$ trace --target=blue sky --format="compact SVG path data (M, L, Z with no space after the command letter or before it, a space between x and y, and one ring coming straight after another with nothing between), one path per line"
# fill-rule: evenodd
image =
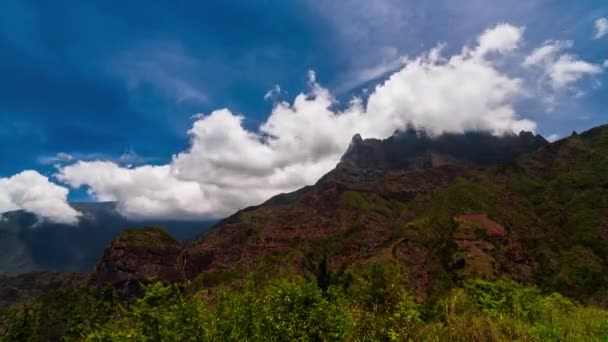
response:
M71 160L105 160L123 164L143 164L160 165L169 163L172 155L188 149L191 144L187 133L194 123L193 115L225 108L244 116L243 126L253 131L266 120L278 100L290 101L309 87L308 70L315 70L317 82L334 95L332 106L345 108L351 96L360 96L399 69L402 56L417 56L444 42L444 54L450 56L475 41L485 29L504 22L526 29L521 54L527 53L549 40L573 41L567 53L599 66L608 58L608 37L594 39L595 21L608 15L608 2L601 0L565 1L533 0L520 2L488 0L423 0L333 1L328 0L258 1L54 1L3 0L0 6L0 153L0 179L30 169L52 178L59 153L71 155ZM550 109L538 99L521 100L515 105L519 116L537 122L536 130L546 136L553 134L563 135L607 122L608 115L607 72L602 72L577 82L577 89L558 93ZM90 199L83 189L71 189L71 199ZM265 94L279 84L281 91L265 99ZM513 68L512 75L526 72ZM511 69L507 61L504 70Z

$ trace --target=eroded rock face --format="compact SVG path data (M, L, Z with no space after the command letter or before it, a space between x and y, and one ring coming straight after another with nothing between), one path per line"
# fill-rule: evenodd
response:
M599 202L606 190L608 165L598 152L608 150L608 128L548 145L544 138L527 133L498 137L483 133L434 137L421 136L414 132L384 140L363 140L358 135L338 167L313 185L292 193L277 196L258 206L245 209L222 221L207 233L183 246L154 232L141 235L163 243L135 243L141 238L122 234L106 252L95 273L96 285L110 283L128 293L137 292L131 287L152 278L163 281L188 281L192 284L229 284L244 280L251 275L273 275L306 272L302 256L325 250L329 266L336 272L343 268L378 262L398 262L416 299L422 301L466 278L495 279L505 277L524 283L551 285L564 278L571 280L569 270L547 281L547 270L557 272L563 266L576 269L578 256L604 270L604 261L589 248L570 248L570 242L587 243L575 228L580 215L569 215L571 202L588 208L590 201ZM608 220L603 208L597 211L597 226L588 226L592 240L604 246L608 240ZM572 196L586 190L588 197Z
M105 251L91 276L91 282L96 288L100 289L109 284L117 289L120 295L124 297L132 297L142 295L142 285L157 281L168 282L181 282L185 280L182 259L182 245L162 229L154 227L155 228L127 229L119 234Z
M451 134L447 133L437 136L429 136L423 131L409 129L403 132L397 132L389 138L384 140L372 139L363 139L357 134L352 140L349 148L342 158L339 167L345 168L354 167L361 169L390 170L406 170L427 169L447 164L482 165L497 165L510 163L523 154L532 152L549 143L542 136L527 132L497 136L487 132L469 132L462 134Z

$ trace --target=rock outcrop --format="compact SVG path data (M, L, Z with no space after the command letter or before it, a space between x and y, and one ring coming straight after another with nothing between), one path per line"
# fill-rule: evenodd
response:
M166 282L181 282L185 280L181 254L182 254L182 245L164 230L156 227L136 229L126 229L119 234L105 251L91 276L90 282L99 289L109 284L115 287L122 297L133 297L141 294L142 285L157 281Z
M457 163L463 165L499 165L511 163L524 154L532 152L543 146L547 145L548 141L541 136L528 132L523 132L516 134L494 135L488 132L467 132L463 134L454 134L448 133L432 137L423 131L409 129L403 132L397 132L386 140L368 139L363 140L359 134L354 136L348 149L341 159L339 168L354 167L360 169L369 169L393 171L398 170L402 171L420 169L426 169L443 165Z
M435 136L431 137L416 131L402 133L385 140L364 140L358 135L338 166L315 184L290 194L279 195L259 206L247 208L222 221L197 239L183 246L158 230L128 231L120 235L106 252L93 277L98 287L109 282L127 295L137 293L139 284L154 280L186 282L202 288L244 282L250 277L270 277L286 273L302 274L306 272L304 259L314 254L325 259L334 272L375 262L398 264L417 300L423 301L467 278L496 279L506 277L517 281L564 292L584 293L570 288L582 289L594 295L598 285L608 285L606 257L608 210L608 127L599 128L552 144L540 137L527 132L499 137L483 132ZM591 269L594 277L584 275ZM587 264L575 261L582 258Z

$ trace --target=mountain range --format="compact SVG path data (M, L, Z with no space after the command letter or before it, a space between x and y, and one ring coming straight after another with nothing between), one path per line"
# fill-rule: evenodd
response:
M67 332L64 319L74 319L72 312L62 311L63 304L75 309L84 298L75 295L78 288L96 292L106 304L121 300L162 310L173 308L159 303L158 282L173 285L187 297L209 299L219 316L223 307L214 305L230 292L273 283L276 279L314 279L327 305L343 302L332 297L331 286L339 286L346 295L357 299L347 310L358 316L367 301L380 300L389 304L393 284L383 271L368 279L376 264L396 270L404 280L401 284L416 304L427 309L426 323L449 328L449 299L454 301L463 285L476 300L461 307L481 307L491 320L498 307L508 306L510 321L500 323L524 322L533 316L520 316L521 306L540 300L539 315L556 315L576 309L569 300L601 308L608 306L608 124L552 143L529 132L499 136L484 132L432 135L412 128L383 140L354 138L336 168L311 185L290 193L278 195L259 205L246 208L204 230L180 230L175 226L122 229L126 224L120 221L103 234L120 231L109 243L89 274L41 273L0 278L0 296L5 306L28 302L29 298L44 298L31 309L47 318L53 312L52 326L41 324L58 338ZM18 212L6 214L2 227L22 225L27 215ZM93 264L93 256L77 259L71 251L64 260L87 260L81 263L63 262L80 271ZM362 298L348 287L362 279L373 285ZM38 260L53 257L47 250L32 264L55 268ZM560 293L548 299L532 299L537 293ZM135 321L147 320L146 312L133 311ZM300 293L280 303L289 309ZM110 236L104 235L90 242L96 246ZM94 210L109 210L110 204L100 204ZM591 316L606 315L606 311L589 311ZM113 222L100 220L97 230ZM109 284L119 300L107 293ZM604 336L601 325L593 336ZM394 318L379 316L387 325ZM480 311L473 311L474 319L479 319ZM543 321L553 327L554 318ZM50 241L51 234L37 242ZM578 328L582 336L588 328ZM270 293L286 290L281 286ZM474 328L460 333L475 333ZM179 240L196 234L194 239ZM445 312L436 308L445 304ZM533 328L525 333L537 334Z
M527 132L499 137L481 132L433 136L414 130L398 133L385 140L363 140L356 135L338 166L313 185L288 194L279 195L256 207L247 208L220 222L196 240L182 245L159 243L158 248L172 256L163 261L165 269L156 268L149 274L141 271L150 258L157 259L158 251L128 243L135 238L117 238L99 263L93 277L100 285L109 281L119 288L129 289L133 281L165 273L170 280L188 281L192 286L205 287L241 281L249 277L271 277L280 274L306 273L309 256L326 256L331 269L338 270L376 261L397 262L402 268L416 297L421 301L448 289L461 279L472 277L495 279L504 277L558 291L582 300L606 302L608 243L608 126L603 126L553 143Z

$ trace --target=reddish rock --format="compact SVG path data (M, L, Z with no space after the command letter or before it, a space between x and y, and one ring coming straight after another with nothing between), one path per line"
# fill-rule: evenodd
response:
M476 224L483 229L485 229L486 235L488 238L503 237L506 235L506 231L504 227L498 223L488 218L487 214L471 214L467 215L456 216L454 219L456 222L467 223L471 223Z
M516 156L546 143L542 138L526 135L499 137L484 133L430 138L422 133L409 131L382 141L356 138L338 166L315 184L292 193L276 196L262 205L245 209L219 223L203 236L181 248L177 245L162 246L165 250L159 254L142 246L123 248L119 244L110 248L96 271L97 283L109 282L119 287L129 287L132 282L152 276L165 280L184 278L191 281L203 275L239 268L239 275L246 276L263 264L269 273L291 263L297 271L302 263L301 256L324 249L333 270L386 257L400 263L418 299L424 299L433 290L441 287L439 278L452 271L443 253L457 248L466 251L473 259L468 263L493 272L507 259L507 253L517 253L526 268L528 258L517 237L483 214L458 216L454 219L465 225L471 224L483 229L483 239L475 235L477 228L452 232L449 227L435 225L423 231L399 230L420 215L414 208L405 209L412 201L423 202L450 186L458 179L475 181L481 175L487 175L488 165L500 165L512 162ZM503 266L513 272L519 272L519 266ZM505 243L503 247L495 247L496 243Z
M123 297L134 297L142 294L142 285L157 281L168 282L181 282L185 281L182 259L182 245L161 228L144 228L140 229L126 229L117 236L106 250L91 276L90 280L99 290L108 284L116 288Z

